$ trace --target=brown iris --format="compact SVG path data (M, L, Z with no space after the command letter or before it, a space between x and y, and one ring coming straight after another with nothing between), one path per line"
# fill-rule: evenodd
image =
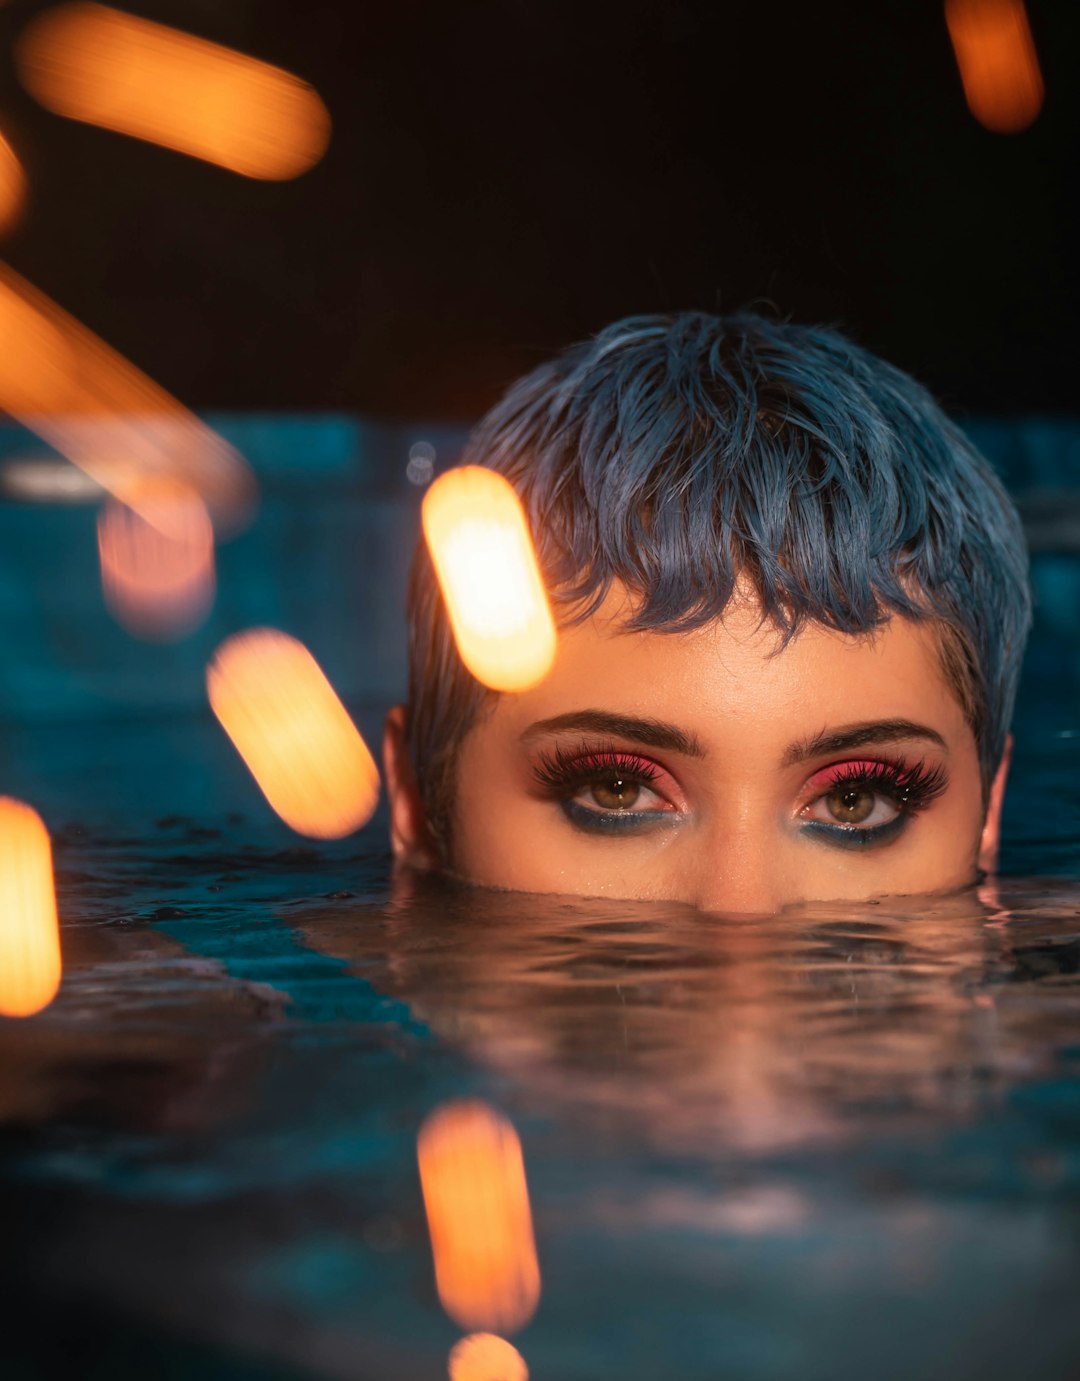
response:
M859 824L866 820L872 812L876 799L876 794L863 788L840 788L830 793L826 798L829 811L838 822L845 824Z
M604 782L594 783L591 787L591 792L597 804L608 810L626 809L634 805L640 794L641 787L636 783L618 777L614 777Z

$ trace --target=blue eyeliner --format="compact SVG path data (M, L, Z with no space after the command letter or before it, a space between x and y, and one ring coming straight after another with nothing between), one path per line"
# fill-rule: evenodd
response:
M562 799L558 803L565 816L576 828L592 833L603 835L631 834L652 827L669 827L682 821L684 815L674 811L602 812L583 806L572 799Z
M911 818L907 812L902 812L887 823L870 828L845 825L832 825L822 821L808 821L801 826L801 832L838 847L857 851L892 842L904 829Z
M553 799L570 825L578 831L602 837L633 837L648 830L678 826L688 818L684 810L635 810L627 808L637 800L639 787L651 788L662 774L655 764L634 754L607 747L593 748L584 740L573 753L558 747L539 755L532 774L543 794ZM851 762L830 773L826 788L813 802L856 796L856 805L867 796L891 802L897 813L883 824L873 827L803 817L798 829L819 843L856 852L883 847L897 840L912 820L947 788L948 778L943 765L928 767L921 761L911 765L899 759L884 757L871 762ZM577 797L588 790L595 798L597 787L606 787L610 796L620 799L628 788L632 791L627 807L619 810L587 807Z

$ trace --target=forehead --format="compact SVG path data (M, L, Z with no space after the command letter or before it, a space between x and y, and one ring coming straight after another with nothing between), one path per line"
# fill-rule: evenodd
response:
M576 709L593 708L670 721L693 730L704 743L734 736L763 748L768 740L794 739L827 726L876 719L906 719L929 724L948 739L971 736L962 709L942 670L939 644L932 625L894 617L871 635L851 636L809 623L784 647L773 624L762 622L760 608L748 598L732 603L721 619L687 632L633 631L626 626L633 608L624 591L616 589L593 617L562 629L555 667L543 683L522 695L501 697L494 714L509 728Z

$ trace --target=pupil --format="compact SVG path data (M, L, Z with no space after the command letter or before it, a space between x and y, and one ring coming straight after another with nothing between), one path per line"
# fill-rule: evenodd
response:
M634 804L640 792L640 786L620 778L614 778L604 783L598 783L593 786L592 793L597 803L607 809L625 809Z
M829 797L830 810L834 817L844 823L860 823L870 815L873 809L875 798L874 793L858 788L850 788L835 792Z

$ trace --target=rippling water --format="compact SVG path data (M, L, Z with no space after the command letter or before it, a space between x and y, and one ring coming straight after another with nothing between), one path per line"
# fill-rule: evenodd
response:
M6 1377L405 1378L442 1377L457 1330L437 1300L414 1151L420 1122L445 1099L478 1095L511 1117L523 1142L544 1288L537 1316L515 1340L536 1378L621 1378L1074 1377L1080 1364L1080 884L1009 877L964 896L794 910L767 921L706 916L683 908L497 894L407 877L391 880L385 858L350 845L282 849L260 842L246 823L168 819L131 834L72 827L55 839L67 978L59 1000L36 1020L0 1025L0 1198L4 1223L2 1373ZM1032 808L1076 789L1060 748L1027 796Z
M752 922L665 908L492 894L390 877L377 824L353 843L306 849L274 823L203 702L203 666L224 633L259 622L303 632L371 741L404 668L403 591L419 496L399 465L416 432L359 427L343 416L313 425L233 417L229 439L265 464L258 531L221 549L217 620L174 648L141 648L108 621L87 574L96 562L93 513L64 505L0 505L0 790L33 802L53 829L67 977L58 1000L38 1018L0 1025L0 1381L412 1381L442 1377L458 1331L438 1302L415 1152L419 1127L448 1098L480 1097L514 1121L524 1149L543 1290L534 1320L514 1339L537 1381L1014 1381L1073 1381L1080 1371L1080 568L1075 549L1076 427L1067 419L988 423L977 435L1027 502L1038 617L1022 684L1001 882L963 897L801 911ZM442 466L458 443L436 437Z

